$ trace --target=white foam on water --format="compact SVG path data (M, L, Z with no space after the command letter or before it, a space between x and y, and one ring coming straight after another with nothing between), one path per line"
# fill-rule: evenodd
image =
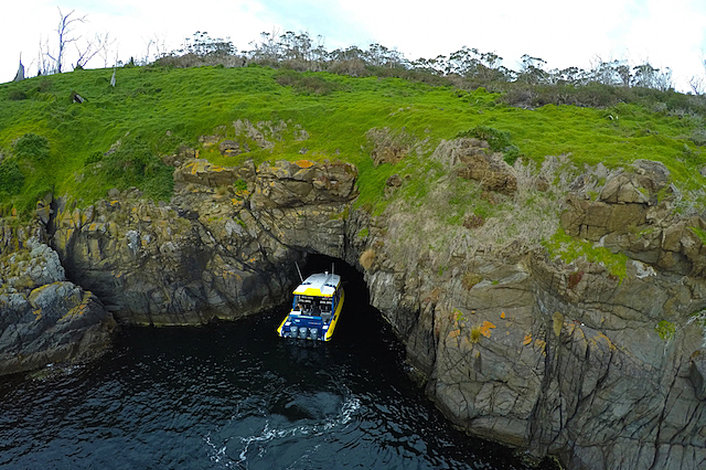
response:
M213 442L211 431L203 437L208 448L210 460L222 468L248 468L248 456L252 454L253 446L257 451L257 457L262 458L267 452L267 443L288 438L297 437L320 436L346 426L352 419L361 406L361 401L357 397L348 396L344 401L337 415L326 419L318 424L308 424L277 428L270 428L270 420L266 419L263 429L260 433L238 438L242 445L237 460L233 460L227 453L228 442L237 436L226 438L221 442ZM243 417L240 412L239 406L235 414L231 417L230 422ZM291 465L293 465L311 453L307 452ZM263 409L257 409L266 416L267 411Z
M211 439L211 435L209 432L203 439L210 448L209 459L223 468L233 468L235 463L226 455L227 445L217 446Z

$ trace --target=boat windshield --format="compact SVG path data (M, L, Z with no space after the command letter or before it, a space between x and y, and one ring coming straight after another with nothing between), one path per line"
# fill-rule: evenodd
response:
M332 312L332 298L328 297L319 297L298 295L300 296L295 296L294 303L294 310L302 311L300 312L305 315L320 316L323 312L323 314Z

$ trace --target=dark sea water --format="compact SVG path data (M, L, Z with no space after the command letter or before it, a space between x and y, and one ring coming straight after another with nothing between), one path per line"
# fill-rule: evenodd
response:
M278 338L274 331L284 314L284 310L233 323L219 323L200 328L129 328L122 331L112 352L94 363L67 368L52 367L33 377L0 378L0 468L35 469L468 469L526 469L509 450L465 435L453 429L407 377L401 348L364 295L353 286L348 293L343 316L331 343L303 345Z

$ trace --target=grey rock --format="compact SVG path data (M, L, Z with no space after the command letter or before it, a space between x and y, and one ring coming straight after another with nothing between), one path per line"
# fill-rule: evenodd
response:
M691 360L689 370L689 378L694 388L697 398L701 400L706 400L706 350L702 349L694 353Z
M224 156L236 156L242 152L240 146L237 141L231 140L223 140L219 145L219 152Z
M3 269L13 269L19 271L13 282L14 287L6 284L0 286L0 374L16 373L38 368L49 362L76 361L100 355L108 344L115 324L112 316L106 312L98 299L92 294L65 280L64 270L55 251L35 238L26 241L27 250L12 255L24 260L9 266L3 265Z

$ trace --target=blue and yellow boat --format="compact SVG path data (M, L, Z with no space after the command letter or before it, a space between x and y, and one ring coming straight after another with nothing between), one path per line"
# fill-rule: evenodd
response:
M281 337L320 341L329 341L333 334L341 313L345 295L343 290L340 276L332 273L325 272L311 275L300 284L295 290L291 310L281 323L277 331Z

